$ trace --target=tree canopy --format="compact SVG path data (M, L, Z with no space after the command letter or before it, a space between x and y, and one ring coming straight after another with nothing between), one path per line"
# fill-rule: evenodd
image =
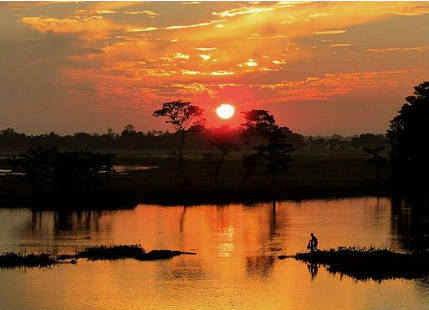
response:
M272 185L276 184L278 175L284 173L288 170L290 161L292 160L289 154L293 151L293 147L286 142L287 138L287 134L291 131L286 127L279 127L276 123L274 117L265 110L252 110L244 113L245 118L245 122L242 126L243 130L242 130L244 138L247 139L251 137L260 137L264 140L259 145L254 147L256 153L243 156L243 165L248 172L246 176L250 176L251 170L255 169L255 166L261 166L265 168L265 173L272 177Z
M391 151L391 158L393 171L393 176L399 179L413 179L418 182L429 175L429 81L425 81L414 88L414 95L406 97L407 102L402 106L397 116L391 120L387 136L392 148Z
M172 125L181 138L178 148L178 154L175 155L179 170L186 185L189 181L185 171L185 164L183 152L183 146L187 135L198 132L202 132L204 129L205 120L203 117L203 110L199 107L191 104L191 102L185 102L180 100L164 103L161 109L154 111L153 116L156 117L165 117L167 118L166 122Z

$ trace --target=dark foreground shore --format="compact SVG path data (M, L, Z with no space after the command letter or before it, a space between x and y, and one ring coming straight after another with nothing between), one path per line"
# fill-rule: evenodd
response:
M313 252L298 253L292 257L298 260L313 265L320 265L325 267L330 272L336 274L346 275L358 280L367 280L369 279L378 281L397 278L412 279L427 277L429 276L429 252L413 253L398 253L385 249L345 247L340 247L336 249L320 250Z
M277 183L273 184L271 178L261 170L256 170L250 178L245 178L245 170L241 164L242 152L236 152L229 155L221 169L217 183L213 178L213 170L208 167L201 153L196 152L187 154L186 169L190 184L184 184L174 164L165 152L125 152L117 154L114 164L123 165L156 167L152 169L131 171L127 173L119 173L105 179L99 187L90 191L70 192L61 192L50 190L35 193L22 176L0 176L0 207L15 207L30 206L40 208L85 208L100 209L131 208L140 203L147 203L173 205L183 204L187 205L204 204L253 203L276 200L297 200L313 198L325 198L371 196L389 196L392 192L388 167L382 168L378 180L373 167L368 164L368 157L362 150L327 150L325 151L305 151L295 152L289 171L278 177ZM6 161L0 163L6 169Z

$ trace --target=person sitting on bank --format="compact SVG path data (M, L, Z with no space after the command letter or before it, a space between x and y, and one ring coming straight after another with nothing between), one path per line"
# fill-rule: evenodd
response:
M310 234L311 238L309 241L307 248L308 249L312 252L316 251L317 249L318 244L318 240L314 234L312 233Z

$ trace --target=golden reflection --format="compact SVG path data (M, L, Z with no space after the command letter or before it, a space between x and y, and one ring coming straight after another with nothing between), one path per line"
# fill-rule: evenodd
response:
M233 253L234 247L234 228L230 227L227 227L220 235L221 240L218 247L219 249L219 256L224 257L231 257Z
M412 281L356 282L352 279L330 274L322 267L308 265L292 260L279 260L276 256L305 250L310 231L316 232L322 249L341 245L374 246L389 245L401 229L411 229L409 214L403 212L400 221L395 220L398 216L396 211L392 213L389 199L361 198L357 199L319 200L296 202L274 202L248 206L238 204L226 206L164 207L152 205L139 205L135 209L106 212L63 212L16 210L5 216L0 209L0 247L6 251L11 243L32 250L51 250L56 248L59 253L72 252L77 248L97 244L131 244L140 243L147 249L173 249L196 252L197 255L177 257L167 261L143 262L128 260L113 262L80 262L76 265L68 265L48 270L27 270L24 274L18 270L1 271L0 294L0 308L25 308L29 305L38 308L119 308L128 309L147 308L156 309L179 308L218 309L234 307L242 309L316 308L321 305L328 308L362 308L384 306L388 309L404 302L410 308L420 308L429 301L429 297L420 293L422 285ZM6 298L23 290L27 293L23 298ZM76 298L89 295L88 299ZM8 282L8 290L3 288Z

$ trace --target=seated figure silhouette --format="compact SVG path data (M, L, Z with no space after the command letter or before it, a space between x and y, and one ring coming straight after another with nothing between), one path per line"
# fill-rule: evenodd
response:
M312 233L310 234L311 238L308 243L307 249L308 249L312 252L316 251L317 249L318 244L318 240L314 234Z

